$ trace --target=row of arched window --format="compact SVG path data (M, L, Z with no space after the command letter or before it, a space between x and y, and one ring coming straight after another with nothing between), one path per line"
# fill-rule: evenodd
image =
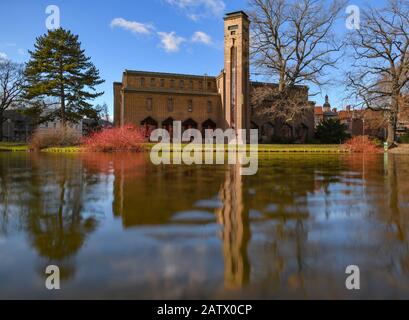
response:
M159 124L156 120L151 117L148 117L141 122L141 126L145 128L147 138L153 130L159 128ZM194 120L191 117L182 122L182 131L185 131L189 129L198 129L198 123ZM170 132L174 131L173 130L173 126L175 119L170 117L160 123L161 128L165 129ZM204 132L204 130L215 130L217 126L215 122L210 119L208 119L201 124L201 128Z

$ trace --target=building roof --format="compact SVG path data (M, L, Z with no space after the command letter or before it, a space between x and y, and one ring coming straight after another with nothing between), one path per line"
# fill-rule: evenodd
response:
M316 116L320 116L323 115L323 107L320 106L316 106L314 109L314 113Z
M249 17L244 11L240 10L241 11L237 11L226 13L226 17L240 16L241 15L245 16L246 18L250 18Z
M323 106L325 109L329 109L330 110L331 108L331 104L329 102L329 97L327 94L325 97L325 102Z
M3 113L4 118L9 119L13 121L24 121L31 122L32 120L30 116L25 115L18 110L16 110L10 109L12 110L8 110L4 111L4 115Z
M351 119L353 114L352 113L351 111L343 110L342 110L338 112L338 115L341 120L344 120Z
M182 74L176 73L155 72L149 71L129 70L128 70L125 70L125 73L132 74L142 75L153 76L166 76L190 78L199 78L216 79L216 77L215 76L203 75Z

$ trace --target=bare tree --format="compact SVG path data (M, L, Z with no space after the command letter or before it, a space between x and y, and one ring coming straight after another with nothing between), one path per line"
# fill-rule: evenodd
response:
M285 122L290 122L303 113L308 101L308 91L306 99L305 94L297 94L293 92L303 92L299 86L311 84L320 87L328 83L327 74L327 69L335 66L340 57L340 50L344 44L337 40L333 31L333 27L344 5L343 1L334 0L327 6L325 0L250 0L250 4L253 10L251 14L252 26L251 44L253 65L257 70L278 82L278 86L274 88L270 87L261 87L253 91L255 101L265 100L270 102L259 105L253 104L257 114L267 114L273 117L281 116Z
M398 117L404 101L403 97L407 92L409 81L409 0L389 0L384 8L368 8L362 12L360 29L352 31L349 36L351 46L353 50L354 59L353 68L347 75L348 83L363 107L384 112L388 125L388 145L393 145L395 141Z
M24 81L23 72L23 65L15 63L8 60L0 60L0 141L4 140L3 139L3 124L5 120L4 116L4 112L9 108L19 101L21 97L23 81Z

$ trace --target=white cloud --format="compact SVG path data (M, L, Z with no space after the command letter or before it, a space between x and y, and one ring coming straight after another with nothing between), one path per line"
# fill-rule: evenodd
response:
M20 48L17 50L17 51L19 55L26 55L26 51L24 49Z
M207 45L211 45L213 42L211 37L205 33L201 31L196 31L192 37L192 42L201 43Z
M7 55L5 53L1 52L0 53L0 60L7 60Z
M196 21L203 17L210 16L219 16L223 15L226 5L223 0L164 0L169 4L176 7L185 12L188 17L194 21Z
M159 38L160 36L162 46L165 50L165 51L170 53L179 51L180 45L187 40L182 37L178 36L177 36L175 32L165 33L167 32L158 32Z
M3 42L5 43L1 43L0 46L5 47L14 47L18 45L15 43L7 42Z
M152 29L154 29L155 28L151 25L142 23L134 21L129 21L122 18L116 18L112 20L110 25L112 28L117 27L130 31L133 33L140 34L150 34Z

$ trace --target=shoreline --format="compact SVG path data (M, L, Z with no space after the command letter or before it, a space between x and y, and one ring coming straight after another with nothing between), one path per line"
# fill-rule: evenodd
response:
M352 152L342 147L342 145L323 145L315 144L307 145L309 144L301 145L284 145L274 144L270 145L264 144L259 144L257 153L261 154L282 153L289 154L293 153L314 154L347 154ZM0 143L0 152L33 152L29 149L28 145L15 143ZM49 147L38 152L47 153L76 153L89 152L81 147ZM388 151L389 154L405 154L409 155L409 144L403 144ZM223 150L228 151L226 146L215 145L211 151L214 152ZM149 152L155 144L147 143L143 145L143 152ZM165 149L164 152L173 152L173 144L170 149ZM238 152L242 152L245 150L239 148ZM206 152L205 148L202 152ZM185 144L180 147L183 148ZM250 151L248 147L246 150Z

